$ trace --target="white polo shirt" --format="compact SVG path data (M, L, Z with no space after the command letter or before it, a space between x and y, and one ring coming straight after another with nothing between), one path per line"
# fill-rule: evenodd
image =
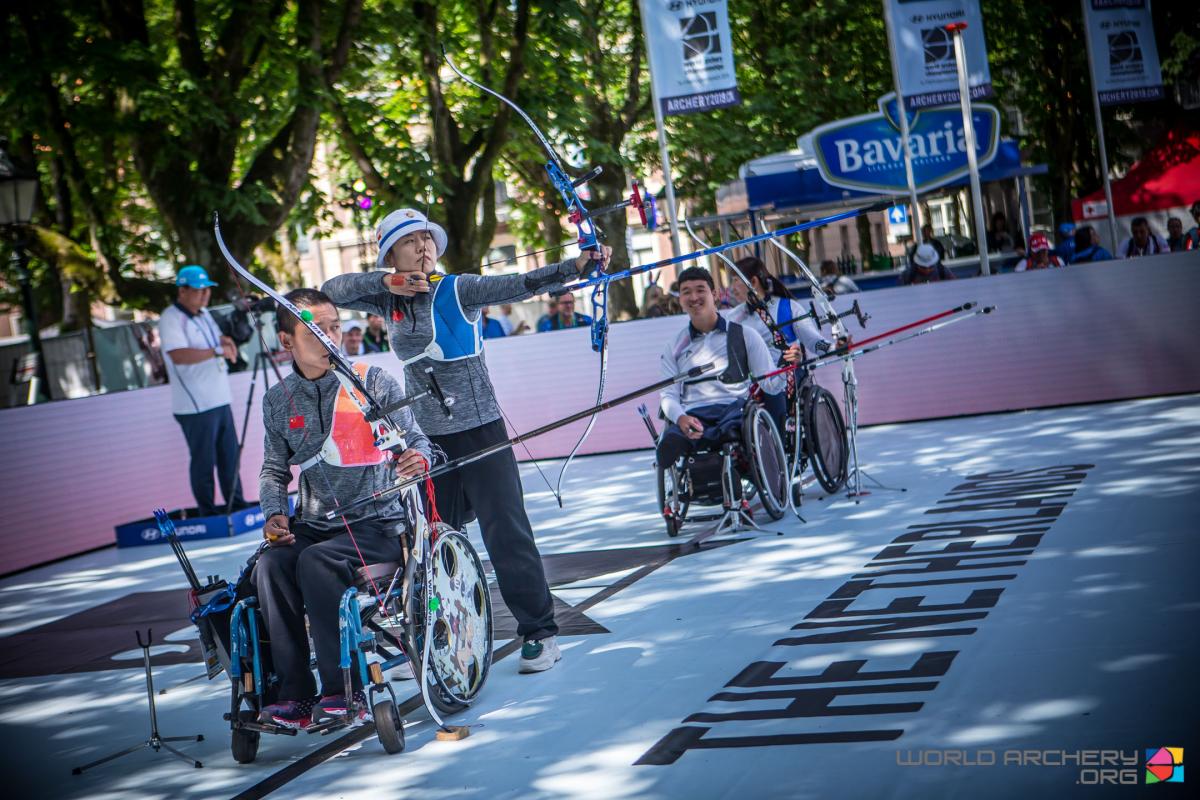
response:
M193 364L180 365L175 363L168 353L173 350L183 348L204 349L215 352L221 349L221 333L210 312L205 308L196 315L191 315L173 303L160 316L158 331L172 394L172 412L179 415L196 414L231 403L231 395L227 376L227 362L224 357L218 356Z

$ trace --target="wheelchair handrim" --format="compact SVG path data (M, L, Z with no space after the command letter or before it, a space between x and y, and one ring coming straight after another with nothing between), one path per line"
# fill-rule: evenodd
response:
M441 534L433 545L430 559L433 596L439 600L432 612L433 645L430 652L431 672L438 686L454 703L466 705L476 697L487 676L492 656L491 601L486 576L473 548L461 533L451 530Z
M751 456L753 460L755 479L764 508L771 516L778 518L787 506L788 476L788 462L781 438L770 414L760 407L756 407L749 422L751 431Z

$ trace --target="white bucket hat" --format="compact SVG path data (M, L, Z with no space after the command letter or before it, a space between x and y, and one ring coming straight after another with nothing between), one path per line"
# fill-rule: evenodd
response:
M913 259L916 264L924 268L931 268L938 262L939 258L937 250L931 245L926 243L919 246L916 250Z
M428 221L425 215L414 209L407 208L391 212L377 225L376 234L378 249L376 267L383 268L385 256L400 238L416 231L427 230L431 233L436 246L436 253L439 258L443 255L447 247L448 240L446 232L440 225Z

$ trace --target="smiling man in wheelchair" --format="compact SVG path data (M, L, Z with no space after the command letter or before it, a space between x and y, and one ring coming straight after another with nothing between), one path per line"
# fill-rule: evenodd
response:
M712 276L705 268L693 267L683 270L678 279L680 301L690 323L667 346L660 361L663 378L679 375L696 366L712 363L716 366L709 377L672 385L661 392L661 411L669 422L658 441L656 453L664 515L670 535L676 535L691 501L717 500L725 506L726 516L745 513L749 505L739 483L743 474L751 480L769 514L777 519L786 505L786 461L776 422L760 403L751 399L752 379L777 369L763 338L718 314ZM764 379L757 387L764 394L777 394L785 390L786 380L782 375ZM782 359L791 362L801 358L799 346L785 352ZM702 460L696 457L701 453L711 456Z
M403 561L402 533L406 517L397 493L329 522L324 516L343 502L386 488L398 479L421 475L431 460L430 444L407 406L394 413L395 422L404 430L407 449L385 453L374 447L372 430L329 366L328 353L313 333L286 310L280 309L278 320L280 343L294 355L294 371L265 394L263 407L265 433L264 460L260 476L260 499L266 522L263 533L269 544L255 565L254 578L270 641L270 653L279 682L277 700L262 709L262 721L299 729L328 716L346 714L345 684L339 662L339 602L346 589L354 584L354 568L363 563ZM297 289L285 297L312 315L314 323L337 345L341 335L337 309L326 295L314 289ZM386 407L402 401L405 392L397 380L381 368L354 365L367 389ZM294 518L287 517L289 484L293 465L300 468L298 504ZM318 697L310 663L306 611L323 695ZM352 671L356 708L364 708L358 671Z

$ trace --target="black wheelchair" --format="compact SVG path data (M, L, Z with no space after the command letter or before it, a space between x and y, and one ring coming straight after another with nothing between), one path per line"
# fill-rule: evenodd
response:
M351 671L357 671L380 743L388 753L400 753L405 747L403 722L395 691L384 673L406 662L411 666L421 700L442 734L462 739L467 729L446 726L441 717L466 709L479 695L490 671L493 646L491 597L482 563L465 534L442 523L427 523L415 488L403 494L409 523L403 532L405 560L357 567L354 586L347 588L339 605L340 661L348 707L345 714L328 717L303 729L306 733L325 733L357 723L365 709L354 706ZM202 587L165 512L155 514L191 584L192 622L197 626L210 680L225 671L231 682L230 711L224 715L231 728L231 752L237 763L254 762L262 734L297 735L298 731L262 718L263 708L277 700L278 681L271 664L269 635L258 606L252 574L263 543L233 583L212 575Z
M783 436L788 455L788 480L793 508L801 506L805 470L810 467L817 482L827 494L833 495L844 487L848 477L850 460L846 424L835 396L825 388L817 384L808 371L797 374L794 393L788 399L788 414L784 427Z
M760 402L750 398L744 405L741 424L732 428L717 441L703 441L692 451L671 464L656 464L658 503L670 537L678 536L685 522L720 520L714 533L718 535L748 528L755 528L749 503L757 497L769 518L779 520L789 506L788 488L789 464L783 439L773 418ZM692 506L720 506L720 512L688 515ZM642 412L657 446L661 438L643 407Z

